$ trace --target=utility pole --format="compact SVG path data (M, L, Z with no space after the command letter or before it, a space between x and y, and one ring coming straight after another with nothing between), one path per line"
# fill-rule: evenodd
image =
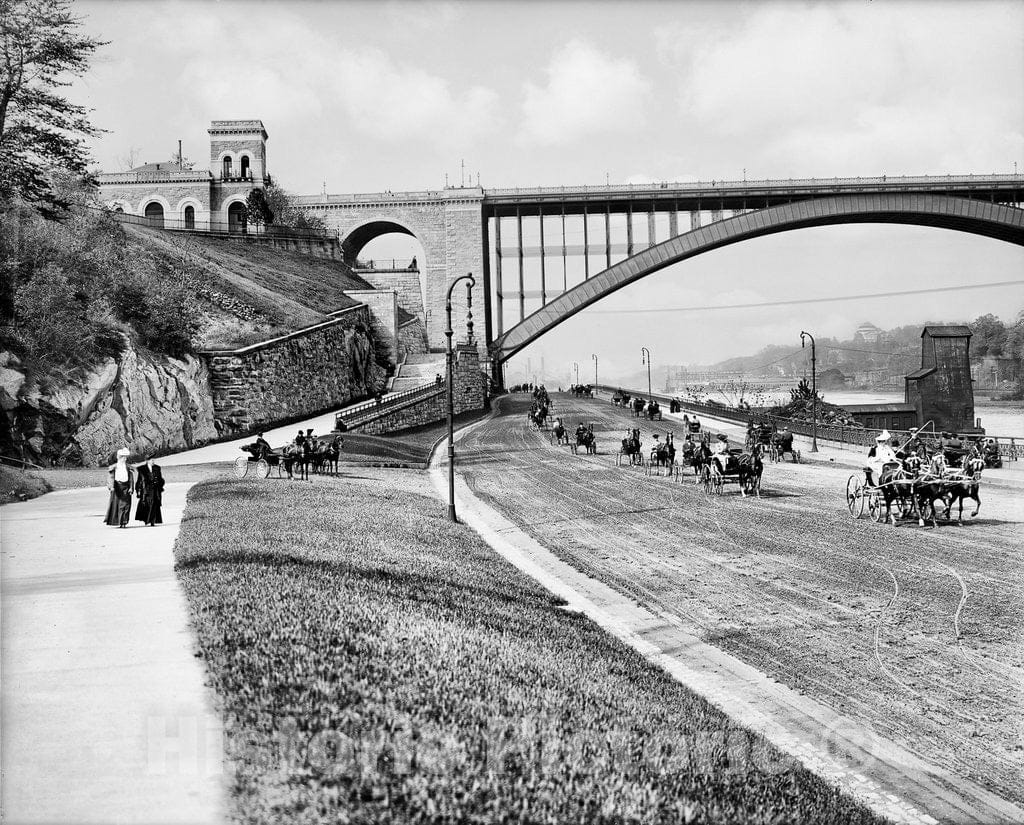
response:
M574 362L575 378L575 383L578 387L579 383L579 367L578 362Z
M591 354L594 361L595 376L594 383L594 387L595 391L597 390L598 380L598 358L595 354Z
M817 405L816 382L816 366L815 343L814 337L809 333L801 331L800 336L803 349L805 345L805 336L811 340L812 391L812 443L811 452L818 452L816 436L817 430Z
M178 150L178 159L179 171L183 170L182 144L182 140L179 138L178 143L179 152Z
M648 374L648 402L652 401L651 376L651 357L649 349L645 347L642 347L642 363L646 363Z

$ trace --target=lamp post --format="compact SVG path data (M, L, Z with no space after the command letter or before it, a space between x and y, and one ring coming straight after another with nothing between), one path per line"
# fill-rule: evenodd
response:
M645 347L642 347L642 363L646 363L648 375L648 401L652 401L651 378L651 355L649 349Z
M595 372L594 389L596 393L598 382L598 359L596 354L592 354L592 358L594 362L595 368Z
M453 331L452 326L452 292L457 283L468 279L467 290L467 324L469 340L472 341L472 327L471 296L475 281L471 272L455 279L448 288L446 301L447 326L445 333L447 340L446 365L447 369L447 413L448 435L449 489L449 495L448 516L451 521L457 522L454 493L455 455L453 439L454 399L454 362L452 344Z
M817 406L816 383L816 365L815 342L813 335L802 330L800 334L802 347L803 349L806 343L805 338L810 338L811 344L812 388L812 443L811 452L818 452L816 436L817 432Z

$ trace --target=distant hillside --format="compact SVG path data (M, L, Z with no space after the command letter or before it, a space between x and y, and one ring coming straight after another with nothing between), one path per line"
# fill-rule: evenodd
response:
M987 356L994 356L1020 360L1024 352L1024 322L1019 315L1006 324L990 314L973 320L933 321L877 331L877 335L867 339L858 334L849 339L819 338L816 342L819 375L827 370L836 370L847 378L869 374L888 374L898 379L919 364L921 356L921 331L927 324L965 324L972 329L971 350L972 362ZM713 372L741 372L756 376L800 376L806 372L810 352L790 345L769 345L753 355L730 358L701 369Z

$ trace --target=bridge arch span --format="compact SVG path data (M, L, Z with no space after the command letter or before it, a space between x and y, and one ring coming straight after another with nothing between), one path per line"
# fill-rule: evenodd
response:
M646 276L686 259L745 240L802 228L853 223L892 223L945 228L993 238L1024 246L1024 209L973 199L937 195L892 193L863 195L841 195L803 200L750 212L710 224L677 236L647 249L608 268L554 299L497 338L491 346L491 356L501 363L572 316L610 294Z
M402 234L414 237L423 247L423 241L411 227L402 221L390 216L383 216L375 218L367 219L350 229L346 235L341 239L341 243L344 259L353 265L359 253L368 243L378 237L390 234Z

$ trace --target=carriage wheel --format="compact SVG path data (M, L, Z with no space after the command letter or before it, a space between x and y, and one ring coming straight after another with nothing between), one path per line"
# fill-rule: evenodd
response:
M882 499L878 492L868 493L867 502L868 513L871 520L876 523L881 521L883 517L883 504Z
M855 518L860 518L864 509L864 480L862 476L857 474L852 474L848 479L846 489L846 500L847 506L851 514Z
M698 483L702 485L703 489L706 494L710 494L712 490L712 481L710 468L705 464L701 469L698 479Z
M270 467L267 461L263 459L256 462L256 476L260 479L266 479L269 475L270 471Z
M715 473L713 476L713 486L714 492L718 495L724 494L724 478L721 474Z
M243 456L237 457L234 462L234 474L236 478L241 479L245 477L248 471L249 459Z

